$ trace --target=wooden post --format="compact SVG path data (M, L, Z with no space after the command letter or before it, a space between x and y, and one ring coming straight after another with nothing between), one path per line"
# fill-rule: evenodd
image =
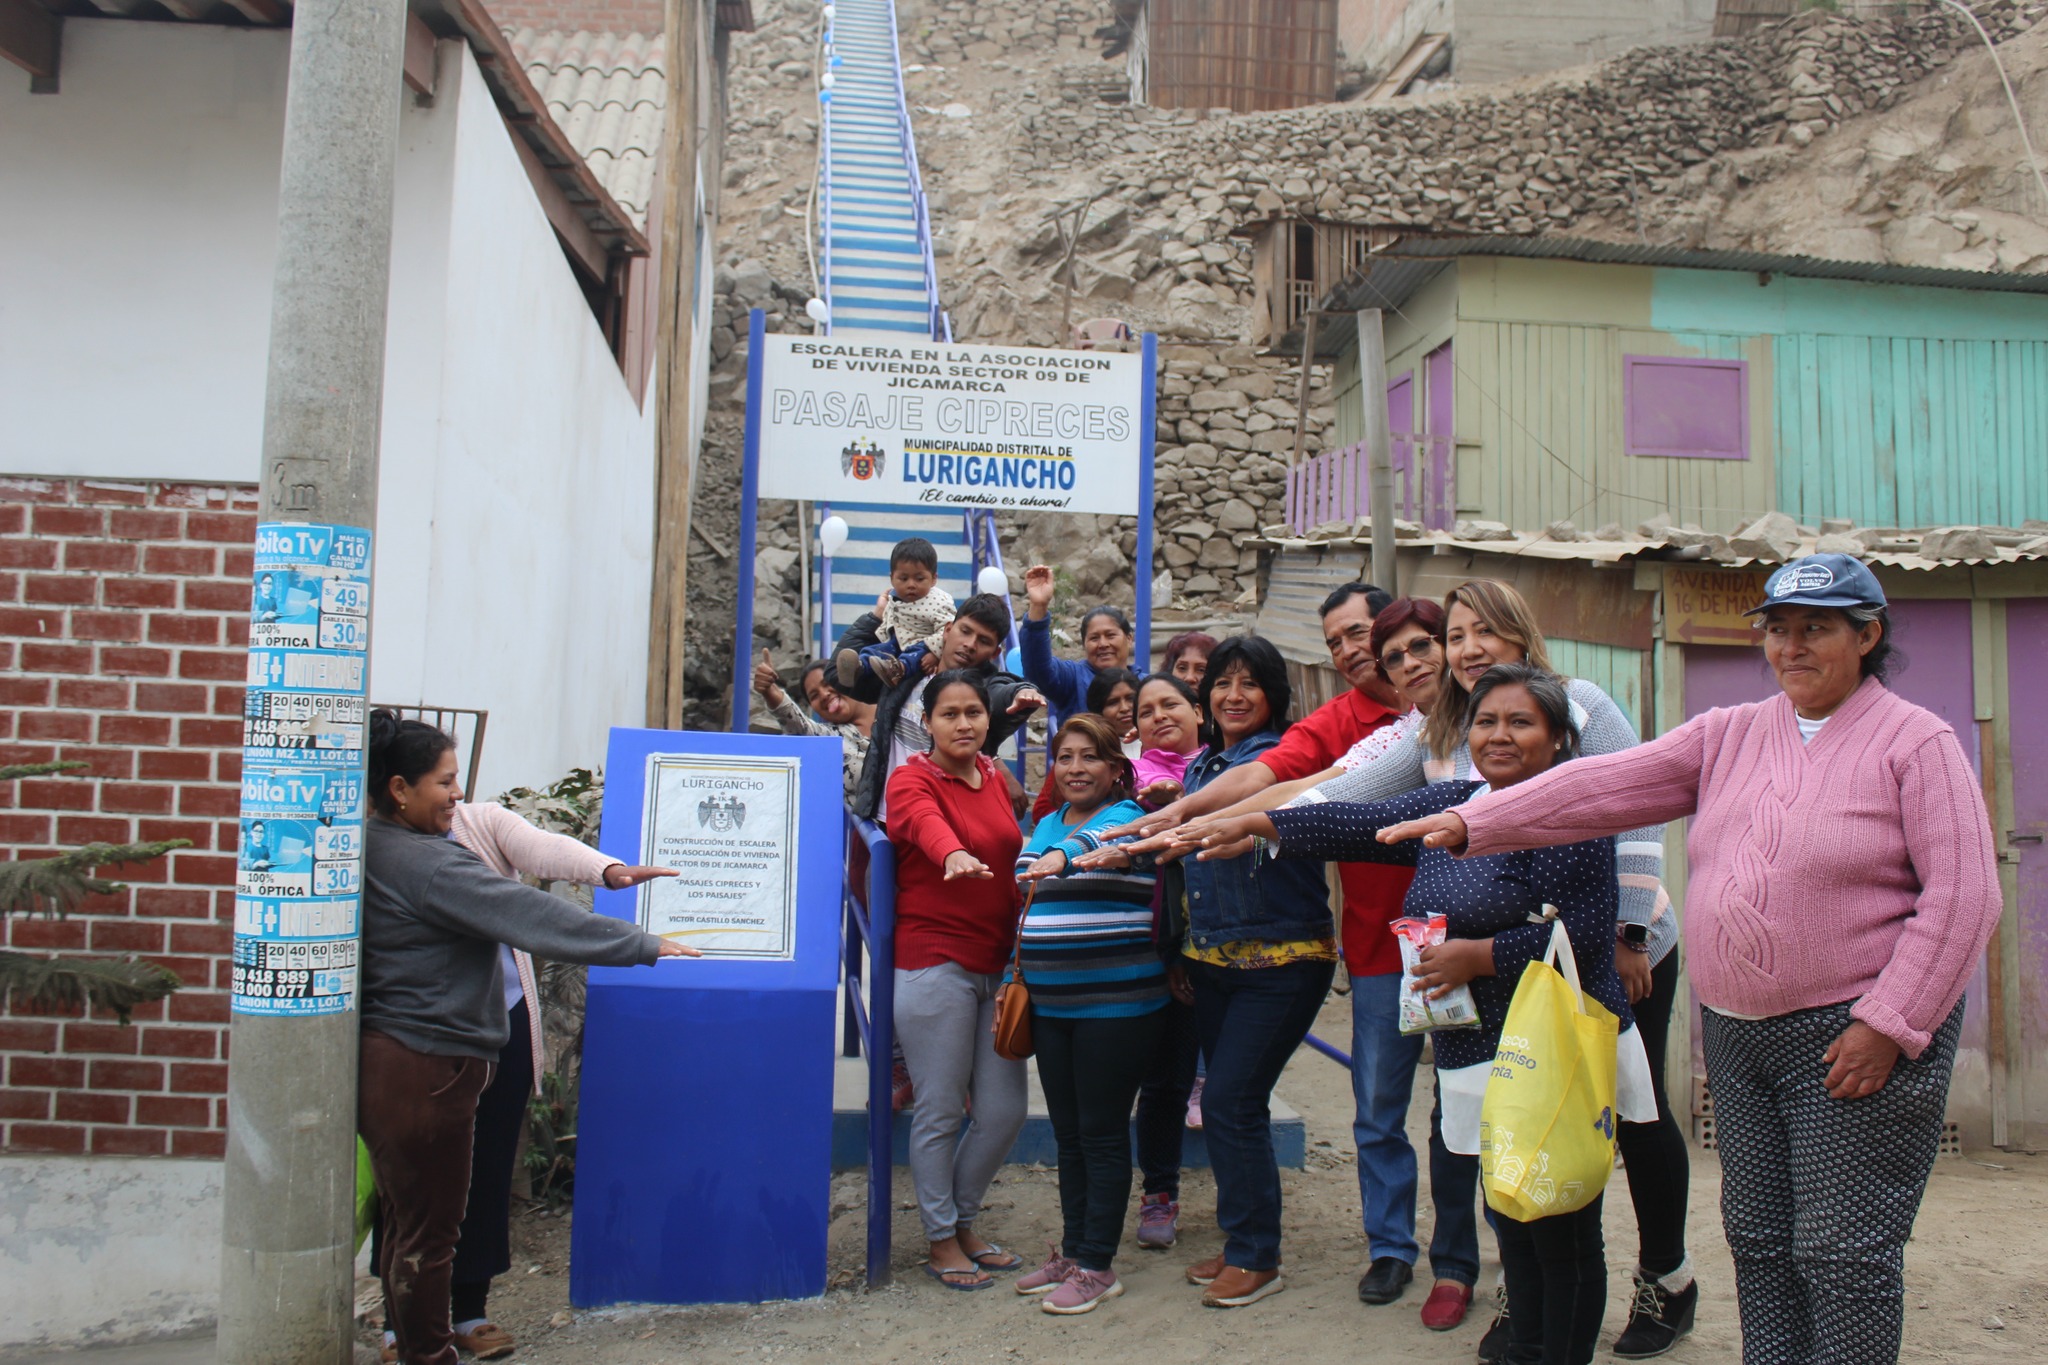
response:
M1387 407L1383 323L1381 309L1365 309L1356 313L1364 435L1369 460L1372 537L1371 575L1375 584L1394 596L1399 594L1395 549L1391 437Z
M660 223L655 246L658 257L657 369L654 401L658 410L653 568L648 646L646 723L653 728L680 728L683 702L683 652L694 455L691 435L698 425L692 408L696 315L688 306L699 265L695 254L699 159L715 157L715 143L699 138L701 45L709 11L701 4L670 0L667 6L669 122L660 156L663 186L653 210ZM706 213L711 215L715 192L706 196ZM707 244L715 238L708 223L703 239Z
M1311 310L1305 318L1298 390L1295 437L1290 467L1298 469L1304 458L1304 446L1306 430L1306 419L1319 316L1317 311Z

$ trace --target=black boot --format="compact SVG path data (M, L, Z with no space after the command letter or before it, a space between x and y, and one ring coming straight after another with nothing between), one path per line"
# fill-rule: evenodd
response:
M1623 1359L1649 1359L1666 1353L1693 1328L1699 1292L1696 1280L1677 1292L1669 1290L1657 1279L1638 1270L1634 1275L1634 1297L1628 1322L1613 1348L1616 1356Z
M1507 1301L1504 1288L1496 1286L1497 1309L1495 1318L1480 1341L1477 1352L1478 1365L1503 1365L1511 1346L1511 1339Z

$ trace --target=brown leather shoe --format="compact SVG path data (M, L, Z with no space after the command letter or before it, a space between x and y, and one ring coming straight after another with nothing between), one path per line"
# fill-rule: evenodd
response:
M1224 1253L1220 1252L1213 1257L1188 1267L1185 1273L1187 1280L1193 1284L1207 1286L1223 1273L1226 1267Z
M1204 1306L1223 1308L1246 1306L1285 1289L1285 1283L1278 1270L1254 1271L1227 1265L1210 1284L1202 1299Z
M508 1333L494 1323L486 1321L470 1333L454 1332L454 1341L458 1349L469 1353L479 1360L492 1360L512 1355L517 1345Z

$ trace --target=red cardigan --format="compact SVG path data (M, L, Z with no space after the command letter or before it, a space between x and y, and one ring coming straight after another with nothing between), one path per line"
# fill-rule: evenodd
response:
M891 775L886 791L887 830L897 858L896 966L910 971L951 962L974 974L992 974L1003 970L1012 950L1019 904L1013 870L1023 839L1006 786L992 759L977 755L982 781L978 790L943 770L924 754L913 755ZM965 849L994 873L991 879L943 880L943 865L948 854Z

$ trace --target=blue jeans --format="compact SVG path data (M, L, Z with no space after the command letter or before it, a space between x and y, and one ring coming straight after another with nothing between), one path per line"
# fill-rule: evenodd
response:
M1422 1052L1422 1035L1403 1035L1398 1028L1398 999L1403 977L1397 973L1352 977L1352 1083L1355 1100L1354 1136L1363 1218L1371 1258L1393 1257L1411 1265L1417 1260L1416 1223L1418 1160L1405 1128L1415 1073Z
M1190 959L1184 965L1194 991L1197 1026L1208 1067L1203 1099L1204 1131L1217 1188L1217 1220L1226 1237L1225 1264L1254 1272L1278 1269L1280 1259L1282 1190L1271 1135L1270 1096L1278 1077L1307 1034L1329 990L1336 969L1333 962L1301 961L1265 968L1221 967Z

